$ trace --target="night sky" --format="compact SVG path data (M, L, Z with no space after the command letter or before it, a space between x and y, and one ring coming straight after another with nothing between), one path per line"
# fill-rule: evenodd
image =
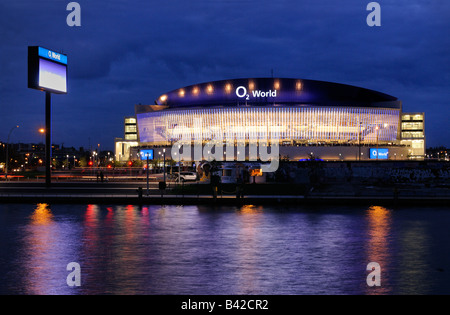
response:
M300 78L345 83L375 90L398 97L403 103L403 110L407 112L425 111L427 146L450 146L450 130L448 122L450 111L450 0L381 0L381 27L370 27L366 24L368 0L207 0L77 1L81 7L81 27L69 27L66 22L68 0L0 0L0 141L5 141L11 128L16 124L21 126L11 134L11 142L39 142L44 140L37 130L45 125L45 93L27 88L27 46L41 46L68 54L69 70L68 95L53 95L53 142L64 146L85 147L101 145L101 149L113 149L114 137L123 137L123 117L134 114L134 104L153 104L155 99L165 92L192 84L223 79L251 77L270 77L272 68L275 77Z

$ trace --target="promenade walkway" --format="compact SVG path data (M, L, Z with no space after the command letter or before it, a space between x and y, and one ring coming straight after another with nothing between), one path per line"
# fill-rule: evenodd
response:
M352 204L356 203L373 204L436 205L450 206L450 189L446 187L426 187L419 185L400 186L400 188L367 186L353 185L332 185L318 189L313 189L303 194L294 195L260 194L245 195L241 198L236 198L235 194L219 194L214 198L212 194L194 193L187 194L170 190L163 191L159 190L156 183L152 183L149 188L149 196L145 184L130 183L110 184L62 183L54 184L49 190L41 184L27 182L20 183L0 183L0 203L90 203L113 204L242 204L303 204L307 203ZM138 187L142 188L140 193Z

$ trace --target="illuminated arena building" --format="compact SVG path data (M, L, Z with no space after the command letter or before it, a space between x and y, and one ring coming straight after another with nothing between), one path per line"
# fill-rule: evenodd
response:
M203 83L180 88L163 94L155 101L155 105L135 105L138 130L139 147L153 148L170 148L184 137L204 144L212 139L230 141L235 144L244 142L247 147L255 142L269 138L269 142L279 141L281 158L292 160L301 160L313 157L325 160L366 160L375 158L386 159L422 159L425 153L424 113L402 113L402 102L395 97L375 91L354 86L313 80L277 78L255 78L251 79L234 79ZM233 152L234 160L238 157L237 152Z

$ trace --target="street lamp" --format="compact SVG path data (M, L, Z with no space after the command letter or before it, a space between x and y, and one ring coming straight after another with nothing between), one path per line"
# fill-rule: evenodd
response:
M93 159L94 167L98 168L97 152L95 150L93 153Z
M145 150L144 152L144 150L140 152L141 160L144 158L146 158L146 173L147 191L147 197L149 194L149 161L151 157L153 160L153 151Z
M166 181L166 163L165 165L166 161L165 163L166 156L165 151L167 150L163 149L164 159L163 169L164 173L164 184Z
M360 122L359 123L359 128L358 145L359 149L358 150L358 159L360 162L361 158L361 146L362 134L362 130L361 132L362 124L364 123Z
M18 124L17 126L16 126L12 128L11 129L8 135L6 146L6 155L5 172L5 179L8 180L7 175L8 177L8 172L9 154L9 142L11 133L17 128L19 128Z
M45 137L45 128L41 128L37 131L41 134L42 134L43 138Z
M163 181L161 182L159 182L159 188L161 191L161 198L163 195L163 190L167 189L166 188L166 177L165 160L165 149L163 149L163 157L164 161L163 168L163 175L164 173ZM158 153L159 157L161 154L160 150Z
M42 142L40 142L44 145L43 150L45 153L45 128L41 128L37 131L42 135L42 140L41 138ZM40 152L40 147L39 150Z
M379 128L377 124L376 129L376 133L377 131L376 136L377 152L377 158L376 158L378 161L379 146L378 136L378 132Z

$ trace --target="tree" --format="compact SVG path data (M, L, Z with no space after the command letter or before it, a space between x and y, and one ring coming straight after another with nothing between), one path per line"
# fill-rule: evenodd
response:
M88 158L85 156L84 156L80 158L79 163L81 167L87 167L88 165Z

